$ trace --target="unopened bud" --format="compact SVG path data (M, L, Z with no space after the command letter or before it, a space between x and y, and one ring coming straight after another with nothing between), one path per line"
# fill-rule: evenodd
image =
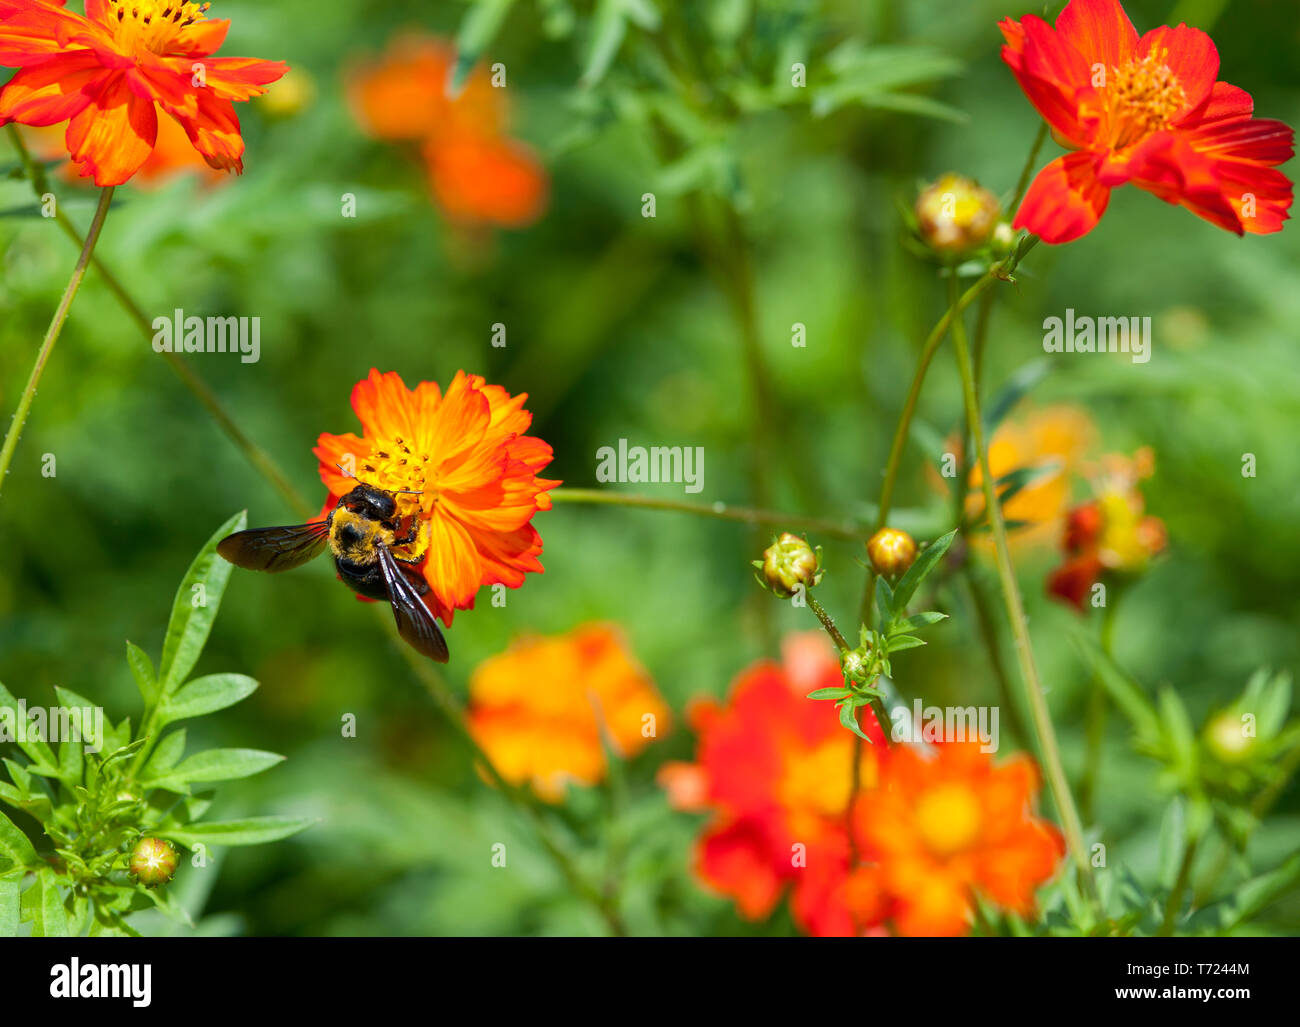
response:
M131 855L129 865L130 872L141 883L151 888L170 881L176 870L178 859L176 851L169 842L158 838L146 837L138 841Z
M786 598L794 595L800 588L809 589L821 581L820 550L814 550L803 537L786 532L780 535L764 552L762 560L752 562L761 572L760 581L776 595Z
M996 196L968 178L949 171L919 194L915 207L918 232L926 244L939 253L950 256L960 255L983 245L994 234L1001 208Z
M1253 736L1247 733L1242 717L1238 714L1228 711L1217 716L1206 728L1206 741L1213 752L1223 763L1239 763L1247 758L1255 740Z
M897 529L886 527L875 533L867 543L868 556L877 574L888 579L894 579L905 573L915 560L917 553L917 547L913 538L907 533Z

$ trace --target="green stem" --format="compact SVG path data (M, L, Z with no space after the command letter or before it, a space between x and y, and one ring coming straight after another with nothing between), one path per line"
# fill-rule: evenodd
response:
M97 208L79 257L38 352L37 358L24 389L0 450L0 490L8 473L18 441L32 405L41 376L64 326L72 302L80 287L110 206L115 187L107 187L101 191Z
M269 455L248 437L224 408L217 396L177 352L163 352L163 356L180 379L257 471L272 485L296 512L306 520L316 512L294 488ZM145 337L152 340L154 327L141 307L99 257L92 256L91 263L101 279ZM38 197L49 190L44 170L31 156L16 125L10 124L10 135L29 180ZM82 236L61 207L56 207L55 219L72 242L79 247L83 246Z
M962 385L967 423L981 471L982 485L995 551L995 560L1006 610L1039 741L1045 774L1061 820L1068 847L1077 867L1081 882L1091 897L1095 896L1095 887L1078 814L1063 768L1057 741L1035 659L1020 592L1010 555L1005 524L990 468L983 422L964 325L958 316L953 323L953 338ZM950 283L950 293L955 307L958 287L955 278Z
M1048 135L1048 123L1044 120L1040 125L1029 154L1021 172L1014 197L1009 209L1013 219L1030 183L1038 155Z
M604 920L611 934L623 937L628 933L613 897L591 883L581 873L573 860L554 837L545 815L535 797L525 789L517 787L506 779L469 730L464 708L449 688L444 678L425 660L403 643L395 641L397 647L422 683L447 722L493 784L512 806L525 815L546 852L575 893L591 903ZM389 622L387 609L377 604L376 608L385 622Z
M1081 815L1086 823L1094 820L1095 801L1102 759L1103 744L1108 705L1106 690L1098 672L1091 682L1085 713L1085 753L1084 770L1079 783L1079 802ZM1102 652L1113 662L1113 639L1119 595L1118 590L1113 590L1112 600L1103 609L1099 642Z
M872 531L849 520L839 521L721 503L702 503L653 497L608 490L564 487L552 491L550 495L553 501L600 505L614 505L645 509L678 512L753 525L763 525L803 530L849 541L867 541Z
M1001 704L1007 710L1016 742L1022 747L1033 747L1034 739L1025 722L1020 707L1020 702L1013 689L1000 646L1000 641L983 584L978 578L975 567L968 564L964 576L971 595L976 621L998 688Z
M851 647L828 613L816 599L810 594L806 596L809 607L817 617L835 645L841 656L851 651ZM887 726L890 722L881 698L873 695L869 703L878 721L887 746L893 743ZM851 812L860 783L855 763L853 790L850 796L849 808ZM871 687L875 686L875 677L871 682ZM861 738L855 734L855 738Z
M1188 839L1175 883L1167 900L1162 924L1157 935L1167 937L1172 935L1183 897L1191 878L1195 857L1200 839L1199 835Z

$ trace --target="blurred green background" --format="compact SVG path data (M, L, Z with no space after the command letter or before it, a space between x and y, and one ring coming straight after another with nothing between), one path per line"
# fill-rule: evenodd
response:
M718 50L714 84L781 77L782 10L813 24L815 54L845 40L930 47L953 61L913 89L967 115L958 122L848 104L818 118L803 104L757 104L726 121L717 140L751 244L759 334L778 409L765 427L767 495L756 494L752 457L756 435L741 339L680 170L670 175L635 107L645 35L631 31L605 83L584 95L574 40L549 37L537 5L518 3L487 55L508 65L515 134L537 147L553 178L548 212L534 227L466 240L439 217L415 162L362 134L344 101L343 70L408 26L453 36L465 7L414 2L221 2L212 14L234 20L224 53L283 59L312 76L316 97L292 118L240 104L248 148L243 179L211 191L184 177L158 192L121 188L98 251L153 317L174 309L262 318L261 362L213 353L186 358L312 503L324 498L310 450L319 432L355 430L348 391L372 367L444 383L461 367L530 397L534 430L556 450L548 476L593 486L597 448L618 443L704 447L704 501L755 502L801 514L868 519L919 343L944 307L934 269L904 250L899 210L921 180L955 168L1009 195L1039 121L998 56L997 20L1028 9L999 0L759 4L768 32ZM1037 249L995 313L985 376L991 390L1041 354L1042 318L1064 312L1154 317L1154 357L1144 366L1122 357L1060 357L1031 400L1079 402L1095 416L1107 451L1156 450L1147 508L1169 526L1170 551L1128 596L1117 629L1117 657L1142 682L1174 684L1197 718L1234 698L1256 666L1298 667L1300 354L1300 234L1239 239L1134 189L1122 189L1098 230L1064 250ZM223 785L215 814L289 813L321 817L317 827L281 844L228 852L218 874L191 874L184 888L207 891L205 930L261 934L596 933L600 920L569 891L515 813L481 782L388 636L320 562L278 579L236 572L198 672L246 672L263 683L250 701L191 726L192 741L285 752L288 763L256 779ZM251 525L293 522L293 512L235 450L91 273L46 372L0 506L0 680L31 702L52 702L54 684L75 688L121 717L139 702L122 654L126 638L157 654L174 589L194 552L227 515L247 507ZM679 514L561 505L537 518L546 570L507 599L455 617L448 678L461 694L472 668L523 631L560 632L592 618L618 621L675 711L694 695L723 695L736 672L812 621L757 590L748 567L768 533ZM652 777L662 759L690 757L694 745L681 720L629 767L627 910L633 931L688 934L791 931L787 919L751 926L689 879L689 849L700 820L670 812ZM1184 19L1214 30L1225 79L1252 92L1258 114L1300 124L1300 11L1272 0L1133 2L1126 5L1139 30ZM11 411L76 253L53 223L14 211L32 203L27 182L0 181L0 402ZM1128 727L1112 716L1098 811L1112 852L1144 874L1154 865L1160 810L1155 766L1127 749ZM1042 596L1052 553L1020 561L1034 636L1069 768L1079 765L1086 668L1066 637L1073 613ZM958 615L909 659L900 687L935 704L997 702L970 618ZM827 547L823 603L851 622L862 583L860 545L816 538ZM928 380L919 418L944 435L959 423L961 394L947 345ZM1252 846L1264 866L1300 848L1300 795L1293 786ZM607 840L601 792L573 790L565 811L594 870ZM919 523L943 507L913 446L895 501ZM63 184L59 199L83 228L94 206L92 192ZM1270 910L1273 930L1300 928L1300 903ZM710 4L679 5L703 39ZM507 843L510 871L491 868L493 843ZM657 218L641 217L642 193L657 192ZM1258 477L1242 479L1242 454L1257 454ZM340 217L342 194L358 197L358 217ZM358 716L358 738L339 736L346 713ZM807 325L807 347L790 345L792 323ZM490 346L495 322L508 325L507 347ZM41 476L44 453L56 454L57 477ZM683 499L678 485L644 490Z

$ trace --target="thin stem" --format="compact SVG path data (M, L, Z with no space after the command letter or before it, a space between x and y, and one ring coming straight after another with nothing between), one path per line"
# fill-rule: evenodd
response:
M995 561L1022 675L1029 696L1033 720L1037 731L1044 770L1060 817L1068 846L1084 886L1091 897L1096 895L1078 813L1062 765L1059 749L1035 660L1019 588L1010 556L1005 524L990 468L983 423L964 324L959 316L953 323L953 339L962 383L967 423L981 470L982 484L995 551ZM950 294L955 306L957 298L957 282L950 282Z
M1085 713L1085 752L1084 771L1079 783L1079 802L1081 814L1085 822L1092 822L1094 816L1095 798L1100 772L1107 708L1107 694L1098 670L1090 686ZM1102 652L1113 662L1113 639L1119 595L1118 591L1114 590L1112 600L1103 609L1099 642Z
M815 614L841 654L849 652L852 648L822 605L809 593L806 597L810 609Z
M983 584L978 578L974 567L968 565L964 576L971 595L976 621L997 685L1002 706L1008 710L1015 739L1023 748L1034 745L1034 739L1023 718L1019 699L1015 695L1000 647L1000 641Z
M1198 835L1188 839L1175 883L1167 900L1162 924L1157 935L1164 937L1172 936L1182 899L1190 880L1200 837Z
M1016 192L1010 206L1011 215L1014 216L1028 188L1036 161L1038 155L1048 135L1048 123L1044 120L1040 125L1018 181Z
M38 352L37 358L23 391L0 452L0 490L8 473L18 441L32 405L41 376L64 326L71 304L79 289L111 203L115 187L107 187L101 191L97 208L79 257Z
M253 466L280 494L299 515L306 519L316 512L294 487L268 454L245 434L210 388L177 352L163 352L163 356L176 374ZM98 256L92 256L91 263L103 282L146 337L153 340L153 325L140 306ZM10 135L31 184L38 197L49 191L44 169L31 156L16 126L10 124ZM82 236L61 207L56 207L55 219L76 246L83 246Z
M839 521L722 503L701 503L660 498L608 490L564 487L552 491L550 495L553 501L601 505L614 505L646 509L678 512L754 525L765 525L803 530L849 541L867 541L872 531L849 520Z
M541 844L575 893L589 901L605 921L611 933L617 936L625 936L627 931L613 898L587 880L554 837L544 813L534 796L506 779L469 730L463 706L451 691L443 677L425 660L403 643L395 641L396 645L450 726L493 784L509 803L528 818ZM386 608L376 605L384 620L388 620Z

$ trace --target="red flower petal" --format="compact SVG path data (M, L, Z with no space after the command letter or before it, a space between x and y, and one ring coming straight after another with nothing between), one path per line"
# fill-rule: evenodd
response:
M1195 111L1210 97L1220 66L1217 50L1211 38L1203 31L1181 24L1175 28L1162 26L1144 34L1138 44L1137 56L1141 58L1154 54L1161 58L1177 78L1186 96L1183 112L1174 119Z
M1056 30L1066 40L1091 64L1103 63L1108 71L1128 61L1137 47L1139 35L1118 0L1072 0L1056 20Z
M1081 237L1095 227L1108 205L1110 189L1098 180L1093 164L1094 157L1087 153L1071 153L1057 159L1045 167L1038 175L1030 187L1015 218L1014 227L1027 229L1049 244L1065 243Z
M83 165L82 175L93 175L96 186L119 186L129 179L151 154L157 135L157 113L153 101L141 98L131 86L128 74L117 74L105 82L95 99L70 121L65 138L73 161Z

